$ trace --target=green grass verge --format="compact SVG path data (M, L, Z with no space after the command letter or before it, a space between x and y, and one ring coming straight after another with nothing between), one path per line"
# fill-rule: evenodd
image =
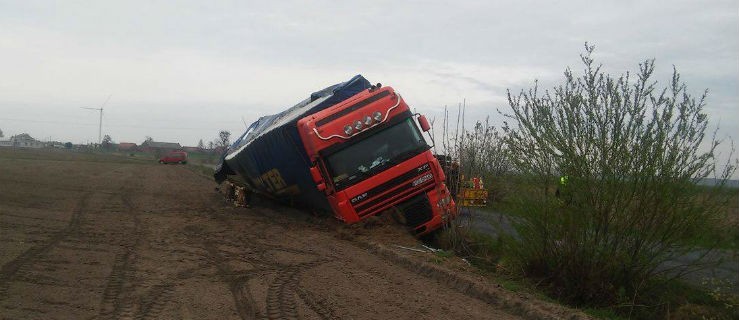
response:
M188 169L198 174L208 178L212 180L213 179L214 169L211 167L200 165L201 164L188 163L186 166Z
M702 289L678 280L657 280L648 292L641 292L637 301L627 301L626 297L619 304L610 306L570 306L581 310L592 317L602 319L739 319L739 296L730 292L728 284L714 280ZM555 296L551 296L549 288L540 287L540 280L525 277L506 262L504 246L498 238L468 230L463 230L464 235L442 236L443 239L453 239L464 238L464 245L456 244L457 248L464 247L467 252L455 252L459 256L464 257L476 268L477 272L509 291L529 294L545 301L562 304ZM440 261L447 258L451 249L443 251L434 257ZM440 247L445 248L445 244L437 243Z

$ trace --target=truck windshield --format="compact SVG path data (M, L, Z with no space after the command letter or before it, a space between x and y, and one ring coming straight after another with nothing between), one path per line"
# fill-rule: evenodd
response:
M384 170L391 165L399 163L428 149L429 148L412 119L409 118L397 124L382 130L327 157L328 168L337 190L346 188Z

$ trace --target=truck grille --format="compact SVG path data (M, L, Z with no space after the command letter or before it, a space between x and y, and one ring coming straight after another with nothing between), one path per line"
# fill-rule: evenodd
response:
M432 218L432 210L426 195L423 194L411 199L400 208L404 215L406 222L407 227L414 228L427 222Z
M433 188L434 184L434 180L431 176L430 164L426 163L376 187L363 194L363 198L353 198L351 202L360 217L382 210L389 208L392 204L400 201L404 198L407 199L416 194L427 191Z

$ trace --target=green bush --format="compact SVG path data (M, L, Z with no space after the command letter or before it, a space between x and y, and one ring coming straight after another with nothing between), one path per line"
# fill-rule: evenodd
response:
M647 60L640 64L636 80L629 74L615 78L605 74L592 58L593 47L586 44L586 52L580 56L585 68L582 76L576 77L568 67L563 84L541 94L536 86L517 95L507 94L512 110L504 129L510 159L525 189L511 191L513 220L519 237L506 245L506 253L526 275L541 278L557 297L574 304L607 305L617 302L632 301L651 283L662 275L673 275L689 271L692 265L681 266L676 270L661 267L665 261L695 249L690 239L718 230L725 213L724 207L728 198L724 183L737 166L729 161L723 170L717 170L715 151L720 142L714 137L705 140L708 118L704 111L706 92L697 99L688 93L675 70L670 85L660 90L651 79L655 61ZM718 178L723 183L711 188L698 187L698 181L708 177ZM566 185L560 185L560 176L566 176Z

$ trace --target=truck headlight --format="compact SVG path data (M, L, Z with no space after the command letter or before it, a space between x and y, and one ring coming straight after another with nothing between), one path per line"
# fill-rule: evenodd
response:
M354 129L359 130L361 130L362 126L362 122L360 120L356 120L358 121L355 121L354 125Z
M344 130L345 134L350 135L351 135L351 134L353 130L352 126L348 125L344 127Z
M451 201L451 196L448 194L439 199L436 206L440 207L444 207L448 206Z
M365 116L364 121L364 125L369 126L371 125L373 120L372 121L372 117L368 116Z

